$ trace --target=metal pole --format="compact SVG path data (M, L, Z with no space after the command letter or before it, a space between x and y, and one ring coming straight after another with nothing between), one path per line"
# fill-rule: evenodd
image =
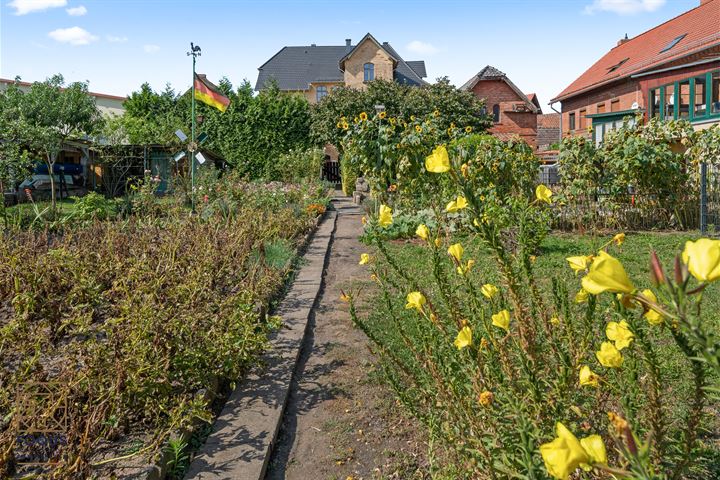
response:
M708 211L707 198L707 162L702 162L700 166L700 179L701 183L700 202L700 226L701 234L705 235L707 231L707 215Z
M192 212L195 212L195 159L195 150L194 146L195 142L196 125L195 104L195 75L196 56L193 51L192 59L193 57L193 69L191 103L191 146L192 146L190 159L191 165L191 208Z

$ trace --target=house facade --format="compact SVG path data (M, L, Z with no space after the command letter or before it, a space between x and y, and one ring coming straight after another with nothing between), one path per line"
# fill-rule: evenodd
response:
M481 70L462 86L461 90L471 91L479 98L484 100L488 112L493 118L493 125L489 131L493 135L505 140L518 135L534 148L541 147L538 135L538 117L543 114L536 94L525 94L502 72L496 68L488 65Z
M305 96L310 103L316 103L338 86L345 86L362 89L372 80L379 79L417 86L425 85L426 70L424 61L404 61L388 42L379 43L369 32L355 46L350 39L346 39L344 46L320 46L313 44L309 46L288 46L284 47L260 67L255 89L259 91L268 86L271 82L275 82L281 91L299 93Z
M689 120L698 130L720 122L720 0L700 0L697 7L633 38L626 37L550 102L560 102L562 113L561 123L563 135L586 135L601 143L606 133L622 125L625 120L634 122L637 117L646 122L651 118Z

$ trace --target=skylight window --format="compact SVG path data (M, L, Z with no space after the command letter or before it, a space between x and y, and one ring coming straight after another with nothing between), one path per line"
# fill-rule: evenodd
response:
M663 53L668 51L672 49L674 47L683 39L684 39L687 34L683 34L675 38L664 47L659 53Z
M615 71L618 69L625 63L629 60L629 58L625 58L616 64L608 68L608 73L610 73Z

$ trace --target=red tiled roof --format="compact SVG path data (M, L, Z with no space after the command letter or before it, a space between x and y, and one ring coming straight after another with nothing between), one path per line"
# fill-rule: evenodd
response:
M88 92L91 96L108 99L122 101L126 101L127 97L113 95L101 93L92 92ZM11 84L16 83L15 80L0 78L0 83ZM32 86L32 83L28 82L20 81L17 84L21 86L28 87Z
M720 0L709 0L699 6L672 19L615 47L560 93L553 101L563 100L577 94L593 88L678 59L703 50L711 46L720 44ZM660 53L669 43L681 35L687 35L668 51ZM624 62L611 73L610 68Z
M560 114L553 113L551 114L546 114L538 115L537 120L537 128L560 128Z

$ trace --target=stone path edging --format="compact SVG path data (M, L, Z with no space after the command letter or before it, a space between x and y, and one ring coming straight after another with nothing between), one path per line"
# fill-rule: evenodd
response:
M271 340L269 350L262 356L260 366L252 370L231 395L215 423L211 434L191 465L185 479L263 480L270 454L279 431L289 392L312 310L320 294L326 262L337 219L337 211L330 211L319 225L304 255L304 263L286 296L275 313L283 319L283 325Z

